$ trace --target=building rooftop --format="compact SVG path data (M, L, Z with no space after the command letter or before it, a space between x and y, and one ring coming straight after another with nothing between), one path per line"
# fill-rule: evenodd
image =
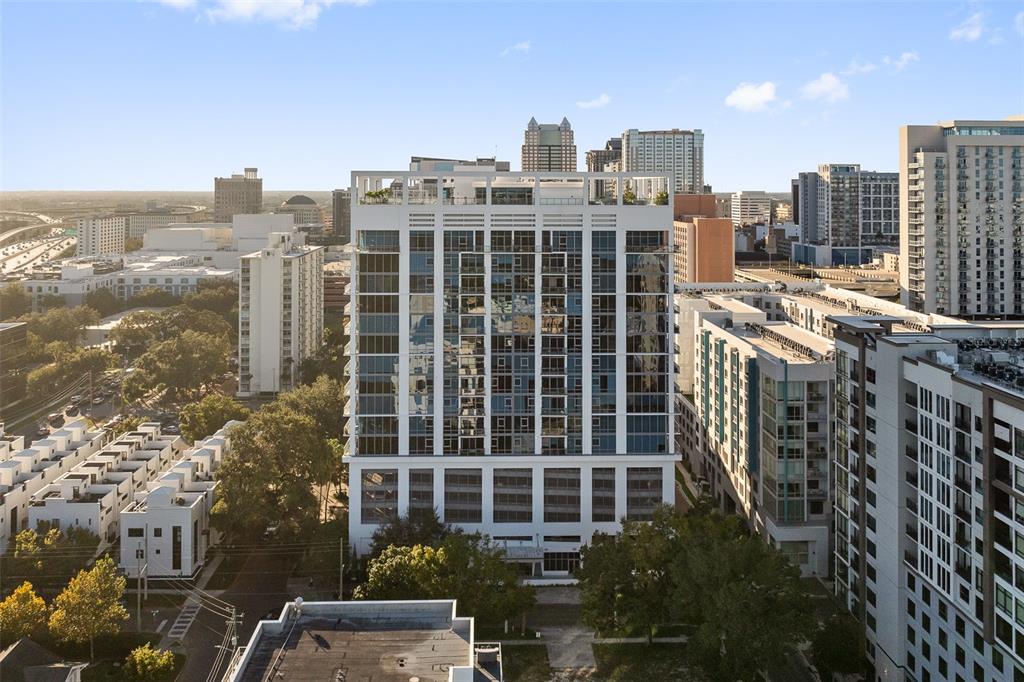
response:
M317 205L315 201L306 195L294 195L282 204L287 206L304 205L311 205L315 206Z
M834 350L834 343L814 333L787 322L767 322L763 324L748 324L738 330L738 335L753 346L790 362L818 362L831 360Z
M499 645L474 646L472 618L455 617L455 602L451 600L370 602L304 602L297 600L286 604L278 620L261 621L225 679L235 682L260 682L271 679L287 682L291 680L372 680L376 682L439 682L479 680L502 680Z

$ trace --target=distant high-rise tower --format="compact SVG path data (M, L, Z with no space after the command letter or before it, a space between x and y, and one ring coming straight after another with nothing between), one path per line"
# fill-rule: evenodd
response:
M586 160L588 172L604 172L606 164L621 160L622 142L621 138L610 138L603 149L597 149L586 151Z
M332 227L334 235L341 238L342 243L346 244L350 243L351 227L351 192L347 189L335 189L332 194Z
M900 200L900 285L903 304L915 311L965 317L1024 317L1024 116L1003 120L960 120L925 126L904 126L900 132L899 196Z
M567 118L563 118L560 124L538 124L535 118L531 118L525 133L525 139L522 149L522 170L530 172L574 172L577 168L577 151L571 126Z
M215 177L214 222L230 223L234 214L252 214L259 213L262 207L262 179L257 176L257 168L244 168L244 174L235 174L227 178Z
M622 171L634 173L648 172L659 175L669 175L673 184L672 191L677 194L699 194L705 192L704 177L704 139L702 129L682 130L678 129L649 131L630 129L623 132L621 145Z

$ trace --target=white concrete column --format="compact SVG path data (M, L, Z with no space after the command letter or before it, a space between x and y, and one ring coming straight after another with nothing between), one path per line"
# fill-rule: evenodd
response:
M544 511L543 491L544 465L537 463L532 468L532 497L533 519L532 525L541 536L540 543L543 544L543 509Z
M398 426L398 452L388 454L408 454L409 414L409 324L410 284L409 261L410 238L408 229L399 229L400 246L399 265L399 316L398 351L399 355L398 384L398 404L397 408ZM403 202L407 187L403 182ZM407 228L407 221L399 228Z
M586 533L591 531L593 526L592 521L592 466L588 464L580 466L580 501L581 499L580 513L581 529ZM589 543L590 539L589 535L582 538L582 542Z
M398 496L397 505L398 517L405 517L409 515L410 495L409 487L410 483L409 465L404 462L398 465L397 474Z
M433 484L434 506L441 521L445 521L444 514L445 514L444 495L445 486L444 485L444 467L441 463L440 459L433 467Z
M490 528L493 524L493 504L494 496L493 491L494 467L489 464L481 465L481 522L486 528Z
M616 521L620 521L625 518L627 510L627 487L627 466L624 464L619 464L615 466L615 515Z
M592 390L593 349L592 292L593 288L592 275L593 256L591 215L588 208L584 228L582 232L582 369L581 377L582 383L582 454L587 455L592 454L592 419L593 415ZM589 187L589 182L583 183Z

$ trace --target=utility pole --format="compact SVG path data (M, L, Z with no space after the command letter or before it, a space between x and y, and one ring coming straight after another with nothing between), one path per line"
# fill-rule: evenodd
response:
M338 600L343 602L343 589L344 567L344 541L339 538L339 579Z
M137 561L137 581L136 585L137 601L137 631L142 633L142 617L141 613L142 597L142 553L141 544L140 542L136 553Z

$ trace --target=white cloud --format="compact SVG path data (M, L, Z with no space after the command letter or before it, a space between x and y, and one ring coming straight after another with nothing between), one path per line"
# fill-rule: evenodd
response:
M919 61L919 55L915 52L908 52L906 51L901 53L899 57L895 58L891 58L887 56L883 58L883 62L887 65L892 66L895 70L900 71L906 68L910 63Z
M289 29L309 28L315 25L322 12L336 4L361 5L368 4L369 0L155 0L157 3L180 10L191 9L211 22L262 22L273 23Z
M776 84L769 80L759 84L744 82L740 83L724 100L725 105L741 111L750 112L762 111L767 108L770 103L776 100Z
M1024 10L1015 15L1014 21L1014 25L1016 30L1019 34L1024 35Z
M878 68L876 64L872 63L860 63L858 59L853 59L846 69L842 71L842 75L864 75L873 72Z
M829 103L835 103L849 98L849 90L846 84L841 81L836 75L830 72L825 72L815 79L805 84L801 89L803 96L808 99L818 100L819 99Z
M969 42L977 41L983 34L985 30L984 19L984 14L981 12L975 12L958 25L951 29L949 36L950 40Z
M602 92L597 98L586 101L579 101L575 104L580 108L585 109L603 108L611 102L610 96Z
M525 53L530 51L531 47L531 43L528 41L521 41L504 49L500 54L501 58L515 52Z

